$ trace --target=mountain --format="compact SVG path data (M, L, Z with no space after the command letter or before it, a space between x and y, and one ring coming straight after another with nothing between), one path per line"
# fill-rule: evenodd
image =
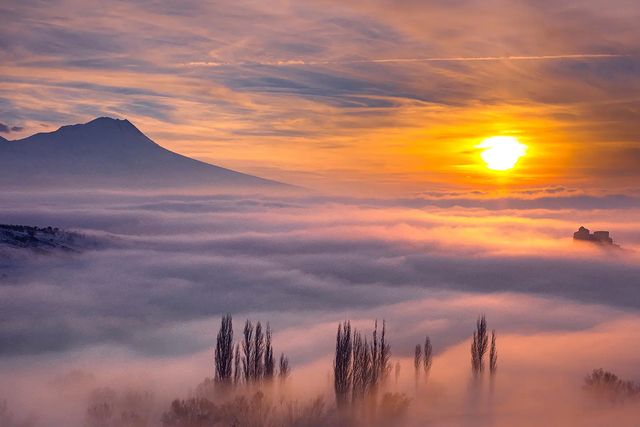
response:
M207 189L235 188L239 189L294 188L288 185L242 173L206 163L169 151L151 140L127 120L100 117L85 124L64 126L53 132L36 134L23 139L12 141L0 141L0 187L19 189L30 187L63 189L70 188L151 189L156 190L189 187Z

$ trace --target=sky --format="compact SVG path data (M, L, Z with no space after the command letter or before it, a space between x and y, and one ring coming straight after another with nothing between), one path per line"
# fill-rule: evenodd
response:
M586 373L601 367L640 384L640 304L638 282L640 275L640 3L636 0L232 0L206 1L114 0L4 0L0 2L0 137L13 140L102 116L127 119L157 143L173 151L217 165L314 190L283 194L192 192L155 188L153 193L128 189L80 191L63 188L0 192L0 223L55 227L75 233L74 251L40 251L0 244L0 394L0 424L8 407L19 417L36 417L42 425L83 426L94 390L149 390L158 398L152 413L157 421L173 397L188 397L199 382L213 375L212 350L221 316L232 313L237 337L246 318L273 326L275 352L288 354L294 371L287 386L295 399L323 395L333 404L330 375L337 323L349 318L357 329L370 334L374 320L385 319L394 362L402 365L400 380L387 386L412 398L410 426L435 425L578 425L637 425L637 405L598 406L582 392ZM469 344L475 322L482 313L498 334L499 368L493 402L475 402L469 366ZM493 136L517 138L527 149L513 169L492 171L482 161L480 143ZM434 342L434 362L429 387L415 385L412 352L427 333ZM618 248L573 241L571 234L581 225L610 232Z
M239 0L166 2L149 0L122 1L64 0L39 1L3 1L0 5L0 137L15 139L104 115L129 119L153 140L174 151L218 165L311 188L336 192L402 194L469 189L501 193L560 185L583 191L624 193L636 190L640 157L640 39L636 36L640 7L636 1L458 0L268 1ZM497 135L515 136L528 147L526 156L508 173L495 173L484 168L477 146L484 138Z

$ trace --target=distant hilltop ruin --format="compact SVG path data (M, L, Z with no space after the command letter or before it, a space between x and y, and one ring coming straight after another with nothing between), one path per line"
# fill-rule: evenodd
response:
M604 245L619 246L614 244L613 240L610 236L609 231L594 231L592 234L589 229L582 226L573 234L573 239L579 241L585 241Z

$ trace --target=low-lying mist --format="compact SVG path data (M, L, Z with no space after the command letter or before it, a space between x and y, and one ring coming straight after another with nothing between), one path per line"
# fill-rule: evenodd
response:
M227 425L233 416L238 425L496 425L635 425L640 409L638 399L613 399L586 386L585 377L598 367L615 373L623 380L640 381L640 289L640 226L637 221L640 205L628 200L545 194L537 209L530 194L516 202L447 195L416 200L335 199L326 197L279 197L219 195L168 196L112 193L23 195L7 193L0 195L0 223L58 227L88 238L78 241L79 252L39 251L0 245L0 420L4 425L187 425L171 423L172 401L200 397L205 377L214 382L206 400L215 406L218 422L192 425ZM371 398L346 409L336 407L333 373L337 327L344 319L370 339L375 319L385 320L391 350L390 373ZM233 315L235 342L241 342L245 318L271 325L276 359L284 352L292 370L285 380L215 387L214 347L222 315ZM495 375L472 375L470 347L477 317L484 314L497 335L498 367ZM581 225L610 231L622 250L573 241L570 236ZM414 349L428 334L434 347L430 374L415 374Z

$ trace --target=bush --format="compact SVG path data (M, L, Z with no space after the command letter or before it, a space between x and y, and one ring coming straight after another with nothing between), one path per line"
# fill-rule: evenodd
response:
M585 378L585 384L584 388L595 398L608 401L612 403L620 403L632 399L636 399L640 398L640 385L630 381L623 381L616 375L608 371L601 369L597 369Z
M262 392L258 392L250 397L240 396L226 402L217 404L207 399L195 398L184 400L177 399L172 402L170 410L163 415L162 419L164 427L194 427L217 426L252 427L318 427L336 424L328 421L333 414L326 410L323 399L318 398L305 405L301 405L296 402L284 402L279 406L274 406L265 396Z
M170 410L162 416L162 421L164 426L179 427L202 427L211 426L220 420L218 407L207 399L201 398L190 398L192 399L182 400L177 399L172 402Z

